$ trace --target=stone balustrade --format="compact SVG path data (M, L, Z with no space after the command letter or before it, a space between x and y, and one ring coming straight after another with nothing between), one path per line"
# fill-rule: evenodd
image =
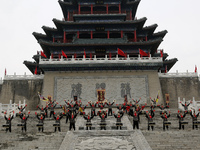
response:
M56 59L54 58L52 59L51 57L50 59L42 58L40 56L40 60L39 63L42 64L73 64L82 63L80 64L89 63L93 64L96 63L160 63L162 62L162 58L160 57L139 57L141 56L135 57L129 57L129 55L126 56L128 57L118 57L118 55L116 55L116 57L109 58L106 54L104 58L96 58L96 56L95 54L93 58L84 58L84 55L83 58L74 58L74 56L71 57L73 58L63 58L63 56L61 56L61 59L57 58Z

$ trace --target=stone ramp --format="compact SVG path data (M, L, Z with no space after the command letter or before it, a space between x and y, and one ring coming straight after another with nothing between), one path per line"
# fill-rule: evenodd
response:
M77 119L76 126L77 130L75 131L68 131L61 145L59 150L102 150L100 149L107 150L151 150L151 148L140 130L133 130L132 126L127 116L123 116L122 121L124 125L124 129L123 127L122 130L117 130L110 127L115 126L116 120L113 116L108 116L107 121L106 120L107 125L106 130L100 130L99 124L100 120L98 116L94 118L93 118L92 122L93 126L96 129L92 130L85 130L85 122L86 122L83 118L79 116ZM84 126L84 131L83 129ZM82 129L80 130L77 129Z
M119 130L105 130L89 130L87 131L84 130L80 131L68 131L61 145L59 150L109 150L151 150L151 148L140 130L130 130L132 131L125 130L127 131Z

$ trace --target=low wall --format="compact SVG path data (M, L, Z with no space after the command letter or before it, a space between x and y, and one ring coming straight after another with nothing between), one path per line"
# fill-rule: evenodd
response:
M161 88L162 90L164 100L165 98L165 94L169 94L169 97L170 101L169 106L172 108L178 108L178 97L182 98L181 99L181 101L184 97L186 101L188 100L192 100L194 96L195 100L200 100L200 82L198 77L160 77Z
M7 104L12 100L13 103L19 103L19 101L24 102L22 101L26 100L27 106L27 110L30 110L35 109L39 102L38 94L37 93L42 91L43 81L43 79L36 79L32 80L29 79L25 80L4 80L0 94L0 103Z
M36 109L36 107L40 102L39 98L37 93L40 92L45 96L51 95L55 94L55 89L54 85L56 85L55 81L62 79L64 84L66 80L67 81L69 76L72 76L72 74L67 77L64 75L60 73L61 74L49 74L43 79L44 78L32 79L8 79L4 80L3 84L0 85L0 103L7 104L12 100L13 103L19 103L19 101L23 101L25 98L27 105L27 109L30 110ZM163 94L159 103L163 103L163 98L165 101L165 94L169 94L170 100L170 104L169 104L171 108L177 108L178 106L178 97L183 98L187 100L192 100L193 97L195 97L195 100L200 100L200 82L198 76L193 76L195 77L190 76L186 77L176 76L168 77L170 76L159 76L160 83L161 87L161 91L159 92ZM149 94L152 98L156 96L157 91L155 85L159 84L154 82L153 78L152 73L148 74L148 76L145 72L141 73L140 73L133 72L129 74L129 76L136 77L139 75L143 75L144 77L145 73L148 77L148 84ZM48 83L43 87L44 82ZM123 75L118 72L118 74L122 76ZM89 77L85 76L86 80ZM62 87L61 85L61 89L63 89ZM78 75L81 76L81 74ZM117 87L112 87L115 88Z

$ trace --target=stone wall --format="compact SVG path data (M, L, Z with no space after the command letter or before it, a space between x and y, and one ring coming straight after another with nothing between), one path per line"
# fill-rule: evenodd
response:
M186 101L188 100L192 100L194 96L194 98L199 101L200 99L200 82L198 77L160 77L160 81L162 89L163 96L165 97L165 94L169 94L170 100L170 104L169 104L171 108L177 108L178 106L178 102L177 104L178 98L179 96L181 99L181 101L184 97Z
M44 80L44 84L42 92L43 95L46 96L50 95L60 103L63 104L65 100L71 100L73 97L73 93L78 96L78 99L82 99L82 102L86 104L89 101L97 101L96 93L96 89L101 86L105 87L106 93L106 99L112 102L115 98L118 103L122 103L124 99L123 97L123 93L127 94L128 100L135 99L139 99L141 96L141 103L145 104L145 102L149 103L149 97L156 97L159 90L161 96L162 94L157 71L98 71L96 72L56 72L58 73L53 72L49 72L45 73ZM129 91L125 88L122 88L128 86ZM160 104L162 101L162 95L161 97ZM79 95L76 94L78 90Z
M3 84L0 87L0 103L8 104L11 99L13 103L23 102L24 98L25 99L29 109L35 109L40 102L37 93L40 92L46 97L50 95L55 99L58 99L62 104L64 99L72 99L72 85L77 86L79 82L82 86L82 89L80 97L86 102L91 100L93 101L97 100L95 93L97 83L101 86L102 83L105 83L106 87L106 97L111 101L115 98L119 104L123 101L122 94L123 92L122 87L122 83L127 86L130 82L130 95L128 95L128 99L137 98L141 97L143 103L148 101L149 97L155 98L160 89L160 97L159 103L163 103L165 98L165 94L169 94L170 100L170 108L177 108L178 106L177 101L179 96L182 99L191 100L194 96L196 101L200 99L200 83L198 77L158 77L157 72L149 71L137 72L137 71L105 72L101 72L67 72L69 73L64 72L56 73L50 72L45 74L44 79L10 80L4 80Z
M10 104L9 103L11 99L13 103L19 103L20 100L23 103L24 100L26 100L28 110L35 109L39 102L38 92L41 92L42 90L43 83L43 79L34 80L36 79L32 80L4 80L1 91L0 99L0 103L6 104Z

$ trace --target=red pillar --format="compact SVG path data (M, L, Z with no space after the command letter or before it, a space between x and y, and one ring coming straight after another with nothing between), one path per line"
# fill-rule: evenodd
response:
M64 30L63 39L63 43L66 43L66 32Z
M53 53L51 53L51 59L53 59Z
M77 31L77 37L79 40L79 31Z
M53 36L53 44L55 42L55 38Z
M80 14L80 9L81 11L80 5L79 3L78 8L78 14Z
M146 34L145 41L147 41L147 36Z
M68 10L68 14L67 21L71 20L70 19L70 12Z
M119 4L119 14L121 14L121 4Z
M107 36L108 40L110 38L109 35L110 37L110 32L108 30L107 32Z
M137 41L136 29L134 32L134 42L138 42Z
M132 10L130 10L130 20L132 20Z
M91 4L91 14L93 14L93 4Z
M123 38L123 31L121 31L121 38Z
M108 15L108 4L106 4L106 11Z
M93 31L91 31L90 35L91 33L91 39L93 39Z

